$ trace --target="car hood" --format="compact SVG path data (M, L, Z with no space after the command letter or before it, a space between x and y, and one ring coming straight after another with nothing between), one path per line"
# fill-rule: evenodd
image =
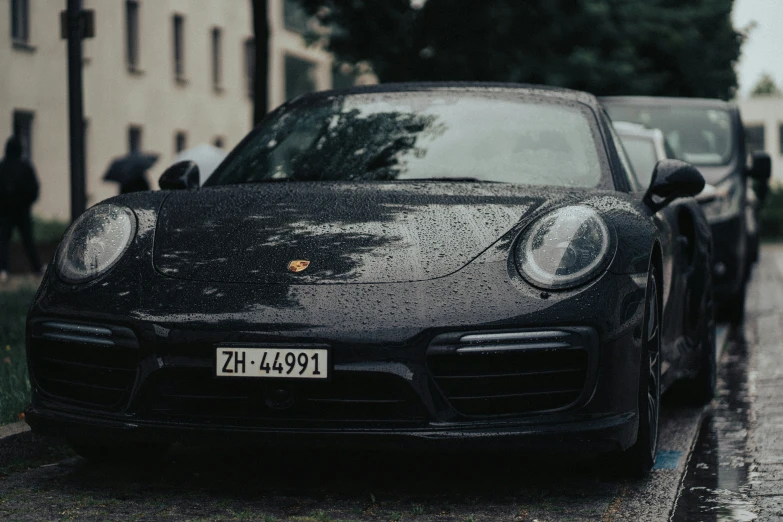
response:
M153 260L157 270L164 275L191 280L220 282L305 284L382 283L418 281L441 277L457 271L477 257L527 214L545 202L545 197L515 185L440 181L371 183L314 182L264 183L218 187L171 193L161 206L155 235ZM288 269L294 260L310 261L307 268L295 273Z

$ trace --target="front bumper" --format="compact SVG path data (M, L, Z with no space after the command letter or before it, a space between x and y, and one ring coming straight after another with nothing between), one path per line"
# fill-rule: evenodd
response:
M639 358L627 347L634 345L636 328L630 328L611 341L601 342L595 330L589 327L527 328L459 331L424 335L401 346L348 346L332 343L333 362L331 382L318 383L249 379L219 379L214 377L215 347L228 336L224 333L209 334L152 328L156 341L127 327L102 323L33 317L29 324L28 341L33 401L25 416L34 430L80 440L111 441L218 441L224 437L256 443L384 447L388 446L460 448L512 447L517 450L606 451L626 449L635 441ZM293 398L290 404L274 403L281 390ZM504 337L501 351L493 353L498 336ZM505 395L511 388L522 392L519 397ZM472 367L485 374L476 380ZM522 368L521 373L512 375L511 366ZM488 341L462 341L478 336Z
M236 438L255 443L329 445L476 447L488 449L506 445L518 450L599 451L626 449L635 442L644 291L631 275L608 274L576 292L545 295L504 274L508 257L504 254L491 269L467 266L460 275L408 285L324 285L276 288L184 282L141 272L140 281L112 285L110 293L101 282L76 289L59 284L51 275L47 276L28 316L27 343L33 401L25 416L34 430L77 439L164 441ZM461 333L486 333L499 331L555 331L577 336L559 340L572 347L581 342L588 346L580 389L557 382L561 392L575 392L566 399L525 404L493 402L491 409L472 399L459 403L464 382L451 389L440 380L429 356L458 350ZM225 387L214 377L215 345L225 343L319 343L331 346L335 376L328 389L298 388L293 408L271 403L269 385L251 381ZM77 346L88 354L61 371L51 359L74 353ZM375 295L399 306L397 316L366 297ZM64 376L91 379L88 387L62 381L57 372ZM544 386L550 380L544 379L524 386ZM93 336L93 346L84 343L84 336ZM126 381L121 387L114 383L117 375ZM534 359L523 366L546 363ZM354 404L339 404L340 399L350 399ZM494 280L484 273L499 274Z

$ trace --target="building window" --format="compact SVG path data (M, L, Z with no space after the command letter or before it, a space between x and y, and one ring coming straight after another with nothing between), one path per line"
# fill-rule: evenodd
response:
M173 15L173 47L174 69L175 77L180 80L184 78L184 17L181 15Z
M214 27L211 35L212 43L212 81L215 89L220 89L222 85L222 32L220 28Z
M128 127L128 150L129 154L136 154L141 153L142 143L142 129L140 126L132 125Z
M252 98L254 94L255 68L255 42L253 38L245 39L245 72L247 93Z
M179 153L186 149L187 145L187 137L186 133L182 131L178 131L175 135L175 153Z
M30 26L29 21L29 0L11 0L11 36L13 41L25 44L29 42L29 30Z
M84 155L84 167L85 183L89 178L89 136L90 120L86 118L83 121L83 127L82 129L83 133ZM88 196L87 196L89 201L89 194Z
M779 127L778 131L779 139L779 151L782 156L783 154L783 124L780 124Z
M224 148L224 141L222 137L219 136L214 138L213 143L214 146L221 149Z
M33 147L33 125L34 113L29 111L18 110L13 112L13 134L19 138L22 144L23 152L23 156L29 159L32 159Z
M745 133L747 152L750 153L757 151L765 151L765 130L763 125L747 125L745 128Z
M305 11L297 0L284 0L283 6L284 16L284 25L286 29L300 33L305 33L308 28L308 23L309 17Z
M137 70L139 62L139 5L138 0L126 0L126 20L127 46L126 53L127 65L130 70Z
M285 89L286 99L289 100L301 95L316 91L317 90L316 77L316 66L312 62L290 56L285 56Z

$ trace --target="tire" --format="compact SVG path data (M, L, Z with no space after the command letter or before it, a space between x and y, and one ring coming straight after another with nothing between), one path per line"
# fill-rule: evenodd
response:
M677 383L673 386L671 391L681 401L688 404L700 406L708 403L715 397L717 381L717 371L716 322L714 317L713 302L711 297L705 312L708 318L703 328L699 342L699 364L698 373L693 377Z
M167 451L169 446L165 443L141 443L117 445L103 444L98 444L91 442L75 440L69 440L69 445L77 454L92 464L133 464L142 465L160 460Z
M638 412L638 426L637 439L634 445L622 454L623 466L627 474L636 477L646 476L654 466L657 449L661 391L661 314L658 282L653 267L648 275L645 305L642 352L639 385Z
M747 286L747 282L745 280L740 289L730 298L719 307L716 314L719 320L730 323L732 325L741 325L744 320L745 312L745 302Z

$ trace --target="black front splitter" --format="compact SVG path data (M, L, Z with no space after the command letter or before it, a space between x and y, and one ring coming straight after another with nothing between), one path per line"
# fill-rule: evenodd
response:
M555 424L524 424L473 427L452 425L434 428L408 429L274 429L270 428L109 419L53 410L42 410L32 406L26 410L25 419L34 432L88 442L117 444L139 442L179 442L197 444L246 444L282 447L389 449L470 450L564 453L592 453L617 451L627 449L635 442L637 426L636 413L630 412Z

